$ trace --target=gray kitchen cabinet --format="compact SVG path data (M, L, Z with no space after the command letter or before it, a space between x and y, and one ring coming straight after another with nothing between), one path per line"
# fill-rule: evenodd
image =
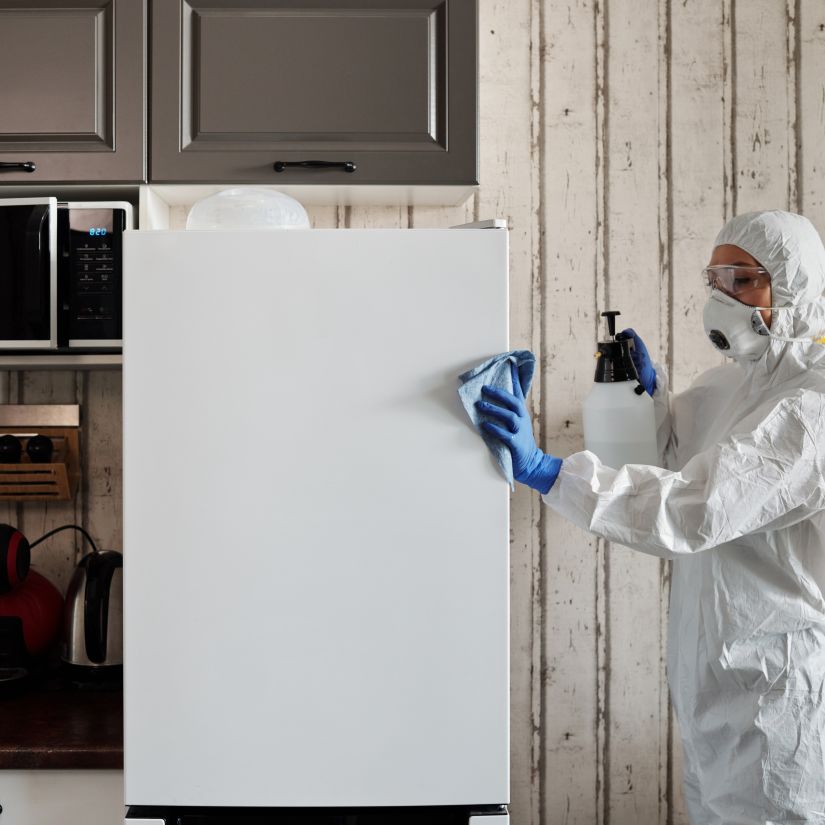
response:
M138 182L144 179L144 0L0 0L0 147L0 183L89 182ZM19 164L34 164L34 172Z
M477 0L152 0L150 109L151 113L150 181L159 183L228 181L273 184L472 184L477 182ZM355 168L288 166L277 172L274 164L304 161L351 163Z

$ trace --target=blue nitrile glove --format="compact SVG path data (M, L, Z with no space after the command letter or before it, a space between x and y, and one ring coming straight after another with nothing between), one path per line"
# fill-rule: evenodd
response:
M497 423L482 421L481 426L485 432L503 442L510 450L513 466L513 475L516 480L544 494L550 490L557 478L562 464L562 460L542 452L535 444L530 416L526 407L517 368L512 364L514 394L486 385L482 386L482 392L490 401L480 400L475 403L481 413L495 419Z
M651 397L656 389L656 374L644 342L632 328L628 328L615 335L617 340L625 340L630 339L634 342L634 346L630 348L631 357L639 377L640 382Z

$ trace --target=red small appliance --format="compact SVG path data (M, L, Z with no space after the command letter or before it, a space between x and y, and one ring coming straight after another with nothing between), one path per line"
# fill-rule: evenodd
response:
M55 586L41 574L29 569L30 555L29 543L20 531L10 525L0 524L0 690L23 684L56 637L61 626L63 607L63 598Z

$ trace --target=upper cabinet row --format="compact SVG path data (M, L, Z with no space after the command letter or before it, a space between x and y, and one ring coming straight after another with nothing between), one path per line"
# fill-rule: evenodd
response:
M148 0L0 0L0 183L104 182L310 184L473 184L477 182L477 0ZM306 161L322 161L333 166L299 165Z

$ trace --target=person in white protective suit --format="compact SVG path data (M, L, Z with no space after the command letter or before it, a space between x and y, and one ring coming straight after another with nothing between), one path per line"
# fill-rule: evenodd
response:
M637 371L655 401L662 467L643 465L605 466L588 450L562 460L538 451L516 373L513 394L485 387L479 407L488 419L483 428L509 446L517 478L542 492L545 503L577 525L612 542L673 561L668 644L668 680L683 739L685 758L685 795L694 825L751 825L757 823L825 823L825 347L817 339L825 333L825 249L813 225L800 215L774 211L735 217L720 231L706 275L711 287L703 318L710 341L731 360L704 373L683 393L671 396L664 368L651 364L635 332Z

